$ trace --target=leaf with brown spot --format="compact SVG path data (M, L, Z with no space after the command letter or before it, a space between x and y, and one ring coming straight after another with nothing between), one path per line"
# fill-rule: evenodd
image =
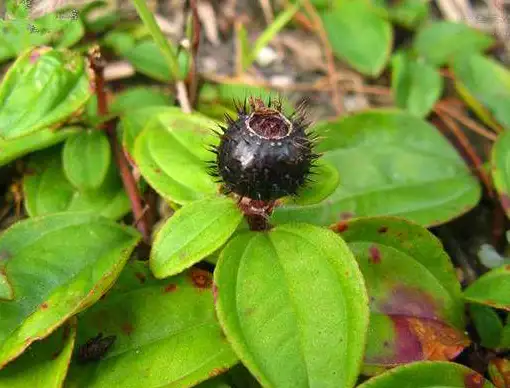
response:
M449 257L445 253L439 240L423 227L400 218L383 216L348 220L348 229L341 234L355 255L365 279L370 299L371 314L369 335L365 356L365 374L373 374L397 365L424 360L452 360L470 343L464 332L464 306L459 283Z

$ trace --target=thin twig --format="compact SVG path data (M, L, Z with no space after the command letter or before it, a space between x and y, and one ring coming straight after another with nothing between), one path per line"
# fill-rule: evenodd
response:
M197 60L198 62L198 51L200 40L201 25L198 13L197 0L190 0L190 4L192 16L192 34L190 45L190 51L192 59L191 63L191 67L187 78L188 88L188 94L190 106L194 106L196 102L198 83Z
M149 243L150 237L150 227L145 217L142 205L141 196L134 178L129 168L129 164L121 148L116 135L115 122L112 120L103 123L102 127L105 131L109 139L116 163L126 192L129 198L135 220L139 220L137 227L143 237L145 243ZM105 91L104 68L105 64L100 53L99 47L94 47L89 54L91 68L94 74L95 87L95 91L97 98L98 115L104 116L108 115L108 105Z
M303 4L313 21L317 33L322 43L326 60L329 75L332 85L331 90L334 108L337 114L340 115L343 113L343 99L336 85L336 72L334 55L329 39L322 23L322 21L315 8L311 3L310 0L304 0Z
M177 81L176 84L176 91L177 91L176 95L179 102L181 108L184 113L191 113L192 111L191 105L188 96L187 90L184 81Z
M447 104L440 102L436 103L436 108L444 113L457 120L467 128L480 135L494 142L497 138L497 135L488 130L481 126L477 123L454 109L451 109Z
M490 197L493 197L493 190L490 178L484 170L482 166L482 161L470 143L468 139L454 120L449 116L442 111L435 108L435 112L438 116L443 122L446 126L454 135L467 156L473 164L476 173L479 178L485 186Z

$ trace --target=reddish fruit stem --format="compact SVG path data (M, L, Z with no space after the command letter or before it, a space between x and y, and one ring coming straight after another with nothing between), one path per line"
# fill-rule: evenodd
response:
M109 120L102 124L102 126L108 136L114 157L125 189L130 201L134 217L137 222L137 227L143 237L144 241L148 244L150 240L150 228L142 204L142 200L135 180L129 167L129 163L117 139L115 123L113 120ZM104 116L108 116L108 104L105 91L104 68L105 64L102 58L98 47L92 49L89 55L90 65L94 75L95 91L97 98L98 115Z

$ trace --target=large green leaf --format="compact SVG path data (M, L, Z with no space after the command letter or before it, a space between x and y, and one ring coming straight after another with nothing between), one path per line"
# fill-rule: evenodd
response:
M336 56L344 60L361 73L373 76L379 75L385 67L391 51L393 37L391 25L367 2L362 0L340 1L333 10L324 12L321 16L326 31L333 50Z
M339 223L336 228L347 243L357 260L364 277L370 300L371 317L365 360L366 367L386 368L405 363L422 360L446 360L457 356L469 342L463 333L464 327L464 306L460 286L453 267L449 258L442 248L440 241L424 228L405 220L392 217L374 217L356 219Z
M0 138L0 166L4 165L17 158L25 155L31 152L46 148L63 141L70 136L78 132L79 128L70 126L59 129L58 130L44 129L28 135L10 140L5 140Z
M107 136L103 131L95 129L87 129L67 139L63 147L62 156L63 169L66 176L71 183L81 191L98 189L103 183L107 176L111 161L111 151L109 142Z
M151 121L137 138L135 143L134 158L143 176L156 191L166 199L181 204L206 197L218 191L218 186L207 171L207 161L213 160L214 154L207 149L207 144L215 144L219 141L212 131L218 124L207 117L197 114L189 114L175 111L158 115L157 119Z
M481 375L474 371L462 365L448 362L416 362L393 369L360 385L359 388L429 388L494 388L494 386Z
M279 226L267 233L248 232L232 239L222 252L215 271L218 318L230 343L244 364L265 387L352 387L358 375L363 354L368 320L368 303L363 279L353 256L344 242L330 231L310 225L297 224Z
M484 51L494 43L493 38L471 27L464 23L458 23L446 21L438 21L429 24L420 29L414 41L414 47L418 54L424 57L429 63L441 66L461 55L474 53Z
M397 106L419 117L423 117L429 114L434 105L441 95L443 88L443 80L437 69L421 60L414 59L408 54L404 52L399 52L393 56L392 65L392 90L395 100Z
M133 87L116 95L113 101L109 107L110 112L121 115L132 114L133 111L148 107L172 105L174 101L173 97L169 96L160 90L146 87Z
M508 217L510 218L510 130L507 130L500 135L497 140L492 149L491 161L492 169L491 169L494 185L500 197L500 201L503 208Z
M467 301L486 305L510 311L510 265L504 265L490 271L483 275L468 287L464 292L464 296Z
M179 107L156 106L148 106L138 109L134 109L121 116L120 125L119 127L122 132L122 142L123 146L128 153L132 155L135 141L138 136L149 122L152 120L156 120L158 115L164 113L178 113L181 111Z
M63 213L20 221L0 235L0 250L6 257L4 270L13 287L14 299L0 303L0 368L17 356L34 341L45 337L68 318L98 300L115 280L139 239L138 233L133 229L121 226L101 217L83 213Z
M57 330L44 340L33 343L24 354L0 371L0 388L25 388L29 387L46 388L58 388L62 387L67 372L75 342L76 334L76 322L75 318L71 318L71 320Z
M77 343L81 345L101 331L105 335L116 335L116 341L100 362L72 365L67 386L80 388L119 387L129 388L190 387L212 376L222 373L238 361L226 340L213 312L212 275L200 269L192 269L178 276L163 280L155 280L143 264L127 265L114 287L105 298L80 315Z
M24 178L23 185L25 197L25 207L28 214L32 217L66 211L82 211L101 215L108 218L119 219L130 211L130 204L117 171L112 162L103 183L97 190L79 191L67 180L62 166L61 147L58 146L33 155L28 164L29 169Z
M48 127L57 127L83 107L92 92L89 86L89 82L85 67L85 60L75 52L64 50L57 50L44 47L29 50L22 54L10 68L4 78L0 87L0 137L10 139L30 134Z
M152 40L145 40L138 43L133 47L122 54L135 68L138 72L162 82L167 82L172 80L172 77L166 61L156 43Z
M151 270L157 278L163 278L177 274L213 253L223 245L235 231L242 220L242 213L231 198L219 196L214 198L208 198L187 204L175 212L158 231L154 240L150 258Z
M312 129L324 139L318 144L317 151L325 153L323 158L338 169L341 182L333 194L318 204L303 206L293 206L289 204L276 210L273 216L275 222L299 221L322 225L329 225L339 220L345 215L355 216L398 215L427 226L440 224L464 213L476 205L480 197L481 188L460 156L445 138L430 124L409 114L400 111L380 109L353 115L336 122L320 122Z
M464 98L488 125L493 125L492 120L494 119L508 129L510 129L510 114L508 108L510 101L510 74L506 68L494 60L483 56L479 54L475 54L458 57L453 63L453 68L456 78L456 87Z

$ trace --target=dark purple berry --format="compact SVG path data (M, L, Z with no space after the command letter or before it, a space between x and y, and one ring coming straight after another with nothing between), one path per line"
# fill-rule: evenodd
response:
M313 152L314 141L306 131L307 126L301 110L287 118L282 112L281 101L269 101L267 106L259 99L250 99L251 112L247 112L246 105L238 110L238 116L237 120L227 117L228 128L222 128L223 132L220 136L220 144L212 150L217 156L213 169L215 175L219 177L226 192L256 200L269 201L283 197L297 194L298 190L307 182L314 161L319 156Z

